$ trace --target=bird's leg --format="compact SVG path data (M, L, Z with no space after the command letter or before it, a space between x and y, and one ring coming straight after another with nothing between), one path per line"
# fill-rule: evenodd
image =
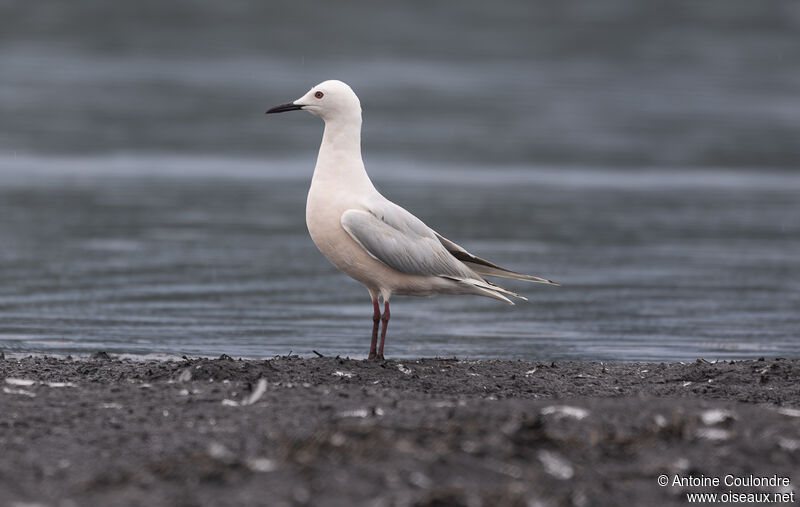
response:
M377 299L373 299L374 312L373 317L373 326L371 342L369 354L368 359L375 359L379 324L381 317L380 307Z
M383 352L388 324L390 317L389 302L385 300L384 307L384 311L381 320L383 322L383 326L381 332L380 343L377 354L377 359L383 360L384 358Z

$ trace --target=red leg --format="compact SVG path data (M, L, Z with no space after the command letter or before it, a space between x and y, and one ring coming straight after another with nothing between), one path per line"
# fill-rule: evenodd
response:
M377 354L377 359L383 360L384 358L383 352L388 324L390 317L389 302L385 300L384 312L381 318L383 325L381 332L380 343Z
M376 359L376 349L378 333L379 324L381 317L380 309L379 304L377 299L373 299L374 312L373 317L373 321L374 323L372 333L371 344L368 359Z

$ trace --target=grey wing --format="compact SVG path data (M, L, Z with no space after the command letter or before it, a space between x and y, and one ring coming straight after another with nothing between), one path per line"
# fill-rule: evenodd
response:
M451 254L441 243L434 232L420 220L402 208L390 203L382 206L376 206L368 211L353 209L347 210L342 214L341 221L342 226L351 237L364 248L369 255L397 271L408 274L428 276L441 276L461 278L479 278Z

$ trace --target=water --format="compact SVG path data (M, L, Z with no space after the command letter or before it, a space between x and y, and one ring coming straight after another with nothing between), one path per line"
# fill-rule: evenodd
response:
M539 359L656 360L797 355L800 324L800 175L693 171L669 175L624 171L596 173L589 171L521 167L466 170L460 183L451 183L452 168L431 166L424 173L386 161L374 177L387 196L408 206L435 228L476 252L511 268L551 277L564 284L559 288L512 282L506 284L529 295L532 303L509 307L489 299L445 296L428 299L395 298L389 345L392 357L445 356ZM164 176L156 159L139 168L140 160L116 161L117 175L101 175L101 168L115 166L114 160L80 160L76 172L66 171L62 160L24 161L39 168L57 166L59 177L44 171L5 179L1 193L3 269L0 279L0 345L10 352L86 353L100 348L120 353L267 356L290 352L363 356L368 347L372 308L365 289L332 269L316 250L305 230L303 207L311 161L224 161L236 176ZM163 166L196 168L202 161L172 159Z
M365 106L365 163L380 189L445 235L503 266L559 280L561 289L503 281L533 300L512 308L488 299L444 296L431 299L395 298L387 352L393 357L445 356L601 360L680 360L800 355L800 95L800 5L795 0L678 2L580 1L557 7L548 2L445 3L423 10L361 2L347 4L271 2L139 2L120 6L92 0L63 3L44 0L36 6L3 5L0 26L0 348L6 352L85 353L101 349L119 353L266 356L289 353L363 356L368 346L372 310L364 289L329 267L306 235L303 206L322 125L301 112L265 118L266 108L296 98L322 79L337 77L353 85Z

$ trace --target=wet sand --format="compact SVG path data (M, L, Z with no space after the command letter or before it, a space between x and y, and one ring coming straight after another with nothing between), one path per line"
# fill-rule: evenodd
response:
M279 357L272 360L188 359L181 361L124 361L102 353L81 359L40 357L0 359L0 505L81 506L399 505L428 506L687 505L686 492L796 494L800 476L800 360L773 359L730 363L652 364L546 363L438 359L374 362L336 358ZM670 478L775 476L788 478L790 486L740 487L659 486L656 479L663 473Z

